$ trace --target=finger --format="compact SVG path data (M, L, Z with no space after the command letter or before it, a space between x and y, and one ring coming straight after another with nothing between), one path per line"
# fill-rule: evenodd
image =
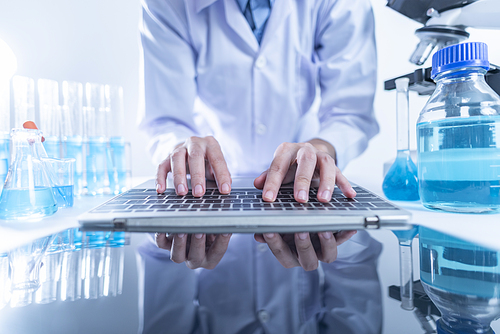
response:
M355 230L349 230L347 231L341 231L335 234L336 241L337 245L338 246L342 244L348 240L358 232Z
M276 151L275 156L268 171L265 183L263 189L263 199L266 201L271 202L275 200L278 191L287 173L292 161L296 154L297 144L283 143Z
M318 235L320 240L321 246L321 255L319 258L319 260L326 263L330 263L336 260L337 256L337 242L332 232L319 232Z
M168 157L168 158L164 160L158 165L157 169L156 178L155 183L156 181L156 189L157 193L163 193L166 189L166 181L167 175L171 170L170 157Z
M173 175L174 185L177 195L186 195L188 191L186 173L186 158L187 152L186 148L183 146L174 150L170 158L170 162L171 170Z
M265 239L264 238L263 234L259 233L255 233L257 234L254 234L254 238L257 242L262 243L266 243Z
M254 180L254 186L258 189L263 189L265 182L265 181L267 177L268 171L264 171L263 173Z
M308 232L295 233L295 244L298 256L298 261L302 267L307 271L315 270L318 266L318 258L313 246Z
M204 266L207 269L213 269L219 263L226 251L232 234L218 234L214 242L208 251L206 258L206 262Z
M155 241L158 247L162 249L165 249L170 250L172 245L172 244L171 240L167 239L167 237L165 233L156 233L155 236Z
M338 167L336 167L336 183L346 197L353 198L356 196L356 193L345 176L343 175Z
M186 264L189 268L194 269L201 267L205 259L206 251L206 234L196 233L191 236L191 243L189 248L188 253Z
M200 197L205 193L205 179L205 166L206 146L203 139L198 138L190 139L187 145L188 157L188 161L191 178L191 182L192 192L193 196Z
M294 194L295 200L299 202L304 203L308 201L309 191L310 186L313 175L316 168L316 164L317 160L316 155L316 149L310 144L305 144L297 153L297 168L295 176L294 189Z
M317 155L317 163L319 170L320 178L320 182L317 195L317 199L321 202L329 202L335 187L336 175L338 168L336 167L335 160L327 153L319 151Z
M213 137L207 137L208 144L207 145L207 157L213 171L219 190L220 194L229 194L231 190L231 177L224 157L219 144Z
M173 262L177 263L181 263L185 261L186 259L186 251L187 235L185 234L177 234L175 235L174 235L171 249L171 253L170 257Z
M280 263L286 268L290 268L300 266L300 264L297 258L291 251L287 244L283 240L279 234L275 233L264 233L263 236L265 241L268 245L270 249Z

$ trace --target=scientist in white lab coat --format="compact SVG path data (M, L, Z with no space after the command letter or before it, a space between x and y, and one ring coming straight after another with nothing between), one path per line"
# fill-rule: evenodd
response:
M164 191L166 174L172 173L177 193L183 195L188 192L186 174L190 173L193 196L204 195L206 178L216 179L220 193L231 193L231 175L261 175L254 180L256 187L263 189L263 200L273 201L282 182L294 180L294 198L300 202L307 202L311 178L320 177L318 200L325 202L330 200L335 184L349 197L356 195L340 170L365 149L370 138L379 131L372 111L376 82L376 57L373 14L368 0L144 0L141 33L144 65L143 78L144 107L140 115L140 125L151 137L150 151L158 164L157 191ZM318 234L298 233L289 237L273 233L252 236L243 235L174 235L156 234L156 245L150 241L139 248L141 327L145 332L188 333L378 333L381 328L381 299L376 264L381 246L364 232L343 232L336 234L326 231Z

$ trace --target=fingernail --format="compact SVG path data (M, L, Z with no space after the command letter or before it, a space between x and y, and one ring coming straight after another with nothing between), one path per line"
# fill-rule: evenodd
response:
M182 238L186 235L182 233L181 234L177 234L177 236L180 238Z
M309 233L297 233L299 239L304 240L307 238L308 234Z
M229 234L227 233L223 233L222 236L225 237L229 236Z
M224 183L221 188L221 189L223 193L228 193L230 192L230 188L229 184L225 183Z
M323 232L322 234L325 239L332 239L330 238L334 235L330 232Z
M197 239L201 239L203 236L203 234L194 234L195 238Z
M157 183L156 188L157 193L160 193L159 188L160 190L160 185L158 184Z
M269 191L266 192L264 198L270 200L274 200L274 194L273 192L269 190Z
M276 233L264 233L264 236L267 238L274 238L275 234Z
M194 193L195 196L201 196L203 193L203 187L199 184L195 186Z
M184 185L183 184L179 184L177 187L177 192L178 194L182 194L184 193L186 189Z
M330 196L330 191L326 190L322 192L320 196L321 199L329 200L331 195Z
M297 198L301 200L307 200L307 194L304 190L300 190L298 194Z

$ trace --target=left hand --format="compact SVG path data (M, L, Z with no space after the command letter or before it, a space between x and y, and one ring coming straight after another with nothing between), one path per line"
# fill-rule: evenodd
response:
M337 256L337 247L352 237L358 231L342 231L337 233L328 232L312 233L305 232L292 234L283 234L273 233L255 234L255 240L262 243L267 243L270 249L281 264L286 268L301 266L304 270L309 271L317 269L319 261L330 263L336 260Z
M315 139L304 143L284 143L279 146L274 155L274 158L268 170L263 173L254 180L255 187L263 190L262 194L264 201L275 202L277 193L281 185L294 181L294 197L296 201L303 203L308 201L309 191L310 185L313 178L319 178L319 185L317 199L321 202L329 202L336 183L346 197L352 198L355 197L356 193L349 183L347 179L336 165L335 158L335 150L332 145L320 139Z

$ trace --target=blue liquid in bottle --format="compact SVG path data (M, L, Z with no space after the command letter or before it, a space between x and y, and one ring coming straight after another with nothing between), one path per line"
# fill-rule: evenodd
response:
M115 194L118 194L126 190L127 186L127 168L126 164L125 141L123 137L112 137L110 139L107 158L108 175L110 191Z
M1 194L4 184L4 183L6 179L9 166L10 152L10 140L7 138L1 138L0 136L0 194ZM0 134L1 137L3 135L1 134Z
M389 170L383 182L383 191L386 197L391 200L397 200L412 201L419 200L418 187L417 168L413 162L408 151L398 151L398 153L395 161Z
M53 195L52 187L36 187L33 189L22 188L8 189L4 189L0 197L0 219L14 219L35 218L41 217L55 213L57 210L57 205Z
M83 193L84 184L83 175L83 141L81 136L71 136L66 138L65 143L65 158L73 158L77 161L75 163L74 180L74 195L79 196Z
M51 189L53 189L54 197L56 199L58 207L60 208L65 207L72 207L74 203L74 186L72 185L68 185L66 186L55 186Z
M427 294L442 313L442 317L438 324L438 333L493 333L489 324L500 315L500 252L487 249L479 246L424 227L420 227L419 235L420 249L420 277Z
M106 147L107 145L105 137L93 137L89 138L86 162L87 168L86 172L87 186L88 195L101 195L104 193L106 173Z
M488 117L481 116L477 117L461 118L450 120L444 120L419 124L417 130L419 137L419 177L421 184L421 195L424 205L430 208L461 212L493 212L500 209L500 141L498 137L500 133L500 116Z

